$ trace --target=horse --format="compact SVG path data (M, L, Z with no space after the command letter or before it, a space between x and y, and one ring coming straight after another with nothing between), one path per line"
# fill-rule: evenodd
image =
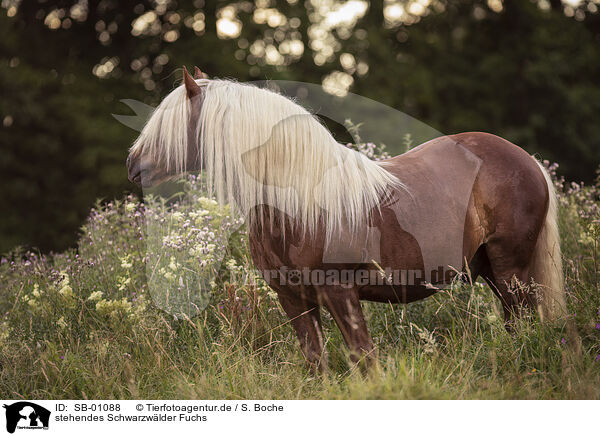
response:
M509 330L518 317L538 312L543 320L555 320L565 312L565 295L557 216L557 199L552 180L542 164L518 146L498 136L481 132L460 133L433 139L401 155L377 162L338 143L313 114L278 92L229 80L207 80L197 67L194 78L183 68L183 81L156 108L130 150L127 160L129 180L143 187L152 186L187 172L203 171L210 189L220 203L235 204L246 216L252 262L274 290L297 335L302 352L311 368L324 369L327 365L320 315L321 306L328 309L342 334L354 362L372 361L376 353L361 307L360 300L391 303L408 303L426 298L469 273L471 281L483 277L502 304L506 326Z

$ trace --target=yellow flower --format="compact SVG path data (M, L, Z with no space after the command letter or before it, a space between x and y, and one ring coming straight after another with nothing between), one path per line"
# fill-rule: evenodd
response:
M129 258L129 256L126 257L121 259L121 267L125 269L129 269L132 267L133 263Z
M7 341L7 340L10 336L10 330L9 325L7 322L3 322L0 326L0 344L1 344Z
M497 320L498 319L496 315L493 313L491 312L487 314L486 318L488 323L490 324L494 324Z
M127 288L131 281L131 279L130 277L124 278L126 277L120 277L118 281L119 281L119 284L118 289L121 291L125 290Z
M88 298L89 301L98 301L102 299L103 295L102 291L96 291L92 293Z
M172 281L175 279L175 275L171 272L167 271L164 275L167 280Z
M64 329L68 326L64 319L64 317L60 317L57 321L56 323L58 327L62 328L60 329Z
M120 314L124 314L128 315L131 311L132 307L131 303L124 298L120 300L108 300L102 299L96 303L96 310L100 315L109 316L114 318L119 316Z
M68 299L70 299L74 297L74 294L72 289L69 285L65 285L67 286L63 286L59 291L59 294Z
M237 269L237 265L235 259L231 259L226 262L226 264L227 268L231 270L235 270Z
M208 209L213 208L219 204L215 201L216 200L205 198L207 197L202 197L200 198L199 199L199 203L203 208Z

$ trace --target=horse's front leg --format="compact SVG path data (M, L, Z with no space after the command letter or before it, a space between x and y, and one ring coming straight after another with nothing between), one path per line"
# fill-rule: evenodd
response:
M300 343L301 348L311 370L317 372L325 372L327 368L327 358L324 348L324 342L321 325L320 308L317 304L301 297L297 297L286 292L279 291L278 295L280 303L289 318L295 330Z
M376 354L374 346L365 321L358 294L358 289L354 288L349 289L338 286L318 286L317 289L320 298L326 306L339 328L350 351L350 355L353 362L369 366L374 361Z

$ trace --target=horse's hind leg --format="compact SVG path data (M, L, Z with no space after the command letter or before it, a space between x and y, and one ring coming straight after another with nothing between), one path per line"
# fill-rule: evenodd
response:
M283 293L278 293L279 300L284 310L290 319L299 340L302 351L311 369L317 371L325 371L327 366L327 358L324 352L324 343L321 325L320 308L317 304L300 297L291 296Z
M536 307L535 297L529 286L529 267L535 247L535 241L530 238L519 238L515 235L511 238L496 237L487 242L486 250L489 261L489 273L484 277L499 297L503 305L506 327L510 330L513 318L521 316L524 308L529 312Z
M339 328L350 351L350 356L354 363L360 363L364 362L368 365L375 357L375 352L373 343L366 324L360 303L358 292L356 288L349 289L338 286L319 286L317 289L322 300L331 314Z

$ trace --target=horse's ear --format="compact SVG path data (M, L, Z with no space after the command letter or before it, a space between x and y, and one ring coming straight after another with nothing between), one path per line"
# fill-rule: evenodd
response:
M187 94L188 98L192 99L197 96L201 93L201 88L192 77L187 70L188 69L183 65L183 79Z
M194 69L194 79L201 79L205 77L205 74L201 71L199 67L195 66Z

